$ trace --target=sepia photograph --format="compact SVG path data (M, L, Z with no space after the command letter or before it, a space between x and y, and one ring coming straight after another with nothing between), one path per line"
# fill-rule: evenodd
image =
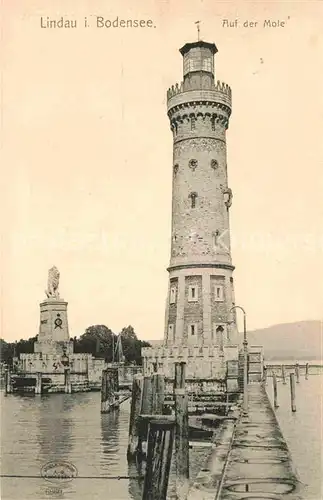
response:
M0 499L9 500L323 500L323 41L321 0L136 0L1 0L1 181Z

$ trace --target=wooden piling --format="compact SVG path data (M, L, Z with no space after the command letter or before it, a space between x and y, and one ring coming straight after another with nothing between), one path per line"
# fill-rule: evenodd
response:
M163 414L164 401L165 395L165 377L163 374L155 373L152 376L152 414Z
M281 367L281 372L282 380L283 384L286 384L286 376L285 367L283 364Z
M12 393L12 387L11 374L9 369L6 369L5 374L5 394L8 394Z
M114 394L114 409L119 408L119 397L118 393L119 389L119 371L118 367L109 368L110 371L111 369L111 374L113 390Z
M152 383L152 376L144 376L143 379L142 398L142 402L140 415L152 415L153 404ZM140 418L139 423L139 439L138 450L141 452L143 449L143 443L146 443L148 438L148 434L149 420Z
M299 365L297 362L295 365L295 370L296 382L299 383L300 383L300 376Z
M37 372L36 375L36 381L35 390L35 394L39 394L39 396L42 392L42 374L41 372Z
M71 394L72 390L71 383L71 377L70 368L65 368L64 373L64 377L65 393Z
M305 379L308 380L309 367L309 363L306 363L305 370Z
M128 445L127 454L128 459L134 459L139 450L140 453L139 446L140 442L139 437L139 420L142 404L143 377L139 374L135 374L133 378L132 393L131 408L130 412L129 429Z
M115 396L115 368L108 368L102 371L101 399L101 413L108 413L118 407L118 402Z
M142 500L166 500L173 445L174 437L174 423L165 420L165 421L158 420L158 421L151 420L149 425L148 448L146 469L143 492Z
M177 362L175 365L174 392L175 408L175 439L176 461L176 491L178 498L185 498L189 485L189 430L188 407L188 396L185 390L185 376L186 362Z
M149 376L144 376L143 381L143 389L142 404L141 413L144 414L152 414L153 401L152 398L152 378Z
M294 373L291 373L290 376L290 385L291 403L291 408L292 412L296 412L296 404L295 385L295 377Z
M277 379L276 374L277 373L273 372L273 382L274 400L274 408L278 408L279 407L278 403L277 390Z

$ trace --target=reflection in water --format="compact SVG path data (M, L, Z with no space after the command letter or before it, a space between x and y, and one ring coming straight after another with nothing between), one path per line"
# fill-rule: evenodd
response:
M130 461L128 464L128 472L129 478L128 488L129 494L131 499L136 500L141 500L142 496L144 480L145 467L143 462L139 462L135 463Z
M121 407L119 411L101 415L101 431L102 439L101 444L103 453L101 458L102 468L108 463L110 467L106 474L110 476L115 474L117 470L114 470L113 465L118 465L117 474L123 475L129 477L128 484L128 491L130 500L142 500L143 472L142 464L131 463L127 463L126 454L128 435L128 425L129 413L124 411L124 407ZM122 473L120 467L120 461L125 464L124 472Z
M120 416L119 411L113 411L113 412L101 415L101 434L102 438L101 445L103 450L103 455L107 454L109 455L114 454L118 451L119 437L119 424ZM101 460L105 461L105 457L102 457Z
M41 404L36 406L35 418L38 420L37 425L38 432L37 435L37 441L40 447L39 454L39 459L44 462L52 460L68 460L72 449L71 437L74 425L72 416L75 399L69 398L62 394L57 394L49 396L42 397Z

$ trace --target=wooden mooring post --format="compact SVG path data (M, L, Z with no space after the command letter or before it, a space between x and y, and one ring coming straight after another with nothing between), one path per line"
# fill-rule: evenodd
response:
M174 437L174 423L167 420L154 420L152 419L149 424L148 439L148 448L146 469L143 492L142 500L166 500L173 445Z
M295 370L296 382L299 383L300 383L300 374L299 365L297 362L295 365Z
M9 369L6 369L5 374L5 393L6 395L12 393L12 387L11 374Z
M309 368L309 363L306 363L305 370L305 379L308 380Z
M291 408L292 412L296 412L296 405L295 386L295 377L294 373L290 373L290 385L291 403Z
M278 402L277 387L277 379L276 374L277 373L273 372L273 383L274 401L274 408L278 408L279 406Z
M281 372L282 380L283 384L286 384L286 376L285 367L283 364L281 367Z
M35 390L35 394L39 394L39 396L42 392L42 374L41 372L37 372L36 375L36 381Z
M153 396L152 377L150 376L144 376L143 381L143 387L142 404L141 413L145 415L147 415L152 414L153 406Z
M174 390L175 410L175 434L176 468L176 493L178 498L185 498L189 487L189 430L188 407L188 396L185 389L185 378L186 362L177 362L175 365Z
M133 378L132 391L131 408L130 412L129 429L128 443L127 456L128 460L135 459L138 452L140 451L139 448L140 441L139 436L139 420L142 406L143 384L143 376L139 374L135 374Z
M142 415L147 416L152 416L153 410L153 393L152 376L143 376L142 399L141 409L140 413L139 426L138 434L139 432L138 453L138 458L142 458L140 456L141 453L145 454L147 450L148 429L149 425L149 420L140 418Z
M65 393L71 394L72 393L71 378L71 372L70 368L65 368L64 373L64 379Z
M155 373L152 376L152 414L156 414L159 415L163 414L164 401L165 395L165 377L163 374Z
M116 385L117 381L118 373L116 373L118 369L110 367L102 371L101 399L101 413L108 413L113 410L119 407L118 398L115 393L117 392L118 388Z

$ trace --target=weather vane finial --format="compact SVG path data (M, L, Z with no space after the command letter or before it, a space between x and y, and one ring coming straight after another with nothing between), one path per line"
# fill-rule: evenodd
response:
M198 41L200 41L200 22L202 21L196 21L195 24L197 25Z

